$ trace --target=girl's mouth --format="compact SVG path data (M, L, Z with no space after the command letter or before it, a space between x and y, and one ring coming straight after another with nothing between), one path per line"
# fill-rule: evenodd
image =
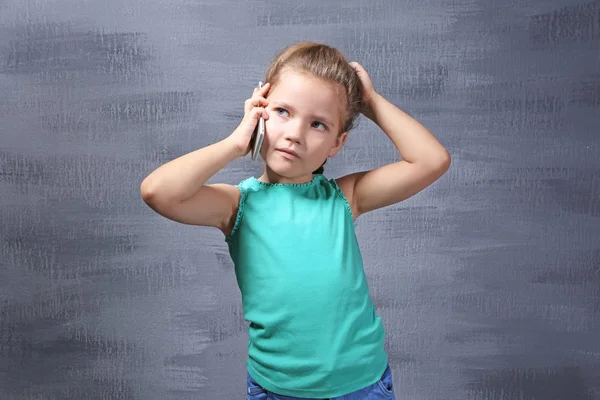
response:
M299 158L297 153L295 151L288 149L276 149L277 151L285 157L287 158L294 159Z

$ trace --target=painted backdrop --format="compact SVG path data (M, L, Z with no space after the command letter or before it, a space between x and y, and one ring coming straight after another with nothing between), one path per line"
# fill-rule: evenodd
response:
M90 0L0 0L0 399L131 400L243 399L247 334L237 287L224 239L216 229L180 225L160 217L143 204L139 194L140 181L163 162L226 137L241 121L244 103L275 53L292 41L311 40L332 44L366 67L380 93L424 123L449 150L454 160L447 175L410 200L358 218L357 229L373 298L385 323L397 398L419 400L563 400L600 400L600 2L557 0L310 1ZM363 118L342 153L326 165L326 176L333 177L397 160L393 145L375 125ZM210 181L236 183L250 175L259 176L261 164L247 159L234 162Z

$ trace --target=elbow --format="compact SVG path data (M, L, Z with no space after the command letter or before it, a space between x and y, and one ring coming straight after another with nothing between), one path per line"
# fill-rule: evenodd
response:
M451 162L451 157L449 152L445 149L444 149L441 154L439 158L439 167L443 174L444 173L450 168Z
M446 173L446 171L450 168L451 162L451 157L449 153L445 148L440 153L435 156L431 158L428 164L430 169L437 179Z
M142 182L140 186L140 194L142 199L145 203L149 205L155 202L156 198L156 190L149 179L147 178L142 181Z
M162 183L151 177L147 177L140 185L140 195L145 204L155 211L159 212L161 210L170 207L180 202L174 197L169 195L168 189L164 187Z
M157 190L156 185L152 184L152 182L146 179L140 184L140 194L143 201L148 207L159 214L161 214L161 210L165 208L164 198L161 195L160 191Z

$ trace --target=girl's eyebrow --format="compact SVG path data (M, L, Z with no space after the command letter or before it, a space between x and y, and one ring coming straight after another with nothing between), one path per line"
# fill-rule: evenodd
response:
M295 111L295 108L289 104L285 102L281 101L272 101L274 102L270 102L270 104L275 106L280 107L294 111ZM332 126L334 125L327 117L323 116L315 115L311 115L311 117L324 122Z

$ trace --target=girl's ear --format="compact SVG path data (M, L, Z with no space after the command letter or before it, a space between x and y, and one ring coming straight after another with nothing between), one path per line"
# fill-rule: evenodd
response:
M341 134L337 136L336 141L334 148L333 146L332 148L328 154L328 157L332 157L339 152L342 147L346 141L347 140L348 132L344 132Z

